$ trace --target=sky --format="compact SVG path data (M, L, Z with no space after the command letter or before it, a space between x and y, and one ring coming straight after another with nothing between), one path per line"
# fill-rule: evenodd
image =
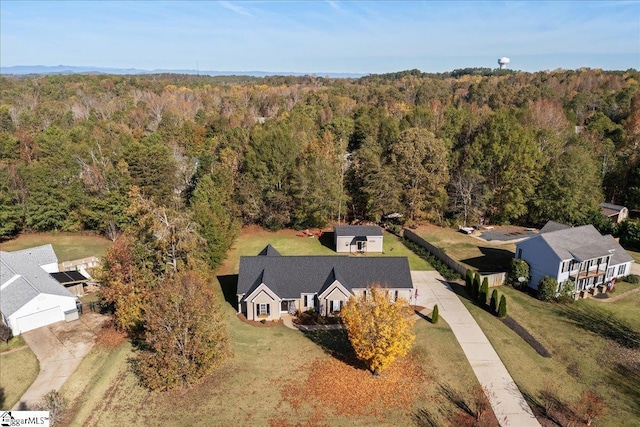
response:
M506 56L512 59L509 68L532 72L540 70L573 69L584 67L620 70L640 67L640 1L445 1L170 1L32 1L0 0L0 66L5 67L20 65L63 65L145 69L193 69L217 71L252 71L318 73L383 73L417 68L425 72L440 72L469 67L497 67L497 58Z

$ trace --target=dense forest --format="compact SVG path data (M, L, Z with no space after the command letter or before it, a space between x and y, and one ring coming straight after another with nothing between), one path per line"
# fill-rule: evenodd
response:
M352 79L312 77L216 77L184 75L120 76L104 75L0 76L0 237L9 237L23 230L95 230L114 239L130 222L144 217L144 211L163 209L159 227L183 229L193 223L209 246L209 263L215 265L240 224L259 224L269 228L322 226L331 221L378 220L397 211L409 223L425 220L446 224L486 222L539 225L550 219L575 224L593 221L603 200L640 209L640 77L637 70L610 72L590 69L529 73L505 70L471 69L427 75L416 70Z

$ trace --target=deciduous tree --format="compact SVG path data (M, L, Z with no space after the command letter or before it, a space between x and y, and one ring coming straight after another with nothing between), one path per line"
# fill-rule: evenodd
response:
M142 380L150 389L165 390L180 386L186 386L197 382L221 364L229 354L229 341L221 311L210 284L194 271L184 271L167 277L150 296L145 307L144 319L148 349L139 354L137 368Z
M412 327L415 321L411 317L412 313L407 301L402 298L392 302L389 294L382 288L376 286L367 289L366 295L352 296L342 310L341 315L346 326L348 335L357 357L376 375L396 359L407 354L415 337Z

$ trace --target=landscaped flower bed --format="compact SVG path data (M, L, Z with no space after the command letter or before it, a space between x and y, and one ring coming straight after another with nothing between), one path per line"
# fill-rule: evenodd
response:
M309 310L304 312L297 312L296 316L293 320L294 324L309 325L323 325L338 324L342 324L342 319L338 316L322 316L314 310Z

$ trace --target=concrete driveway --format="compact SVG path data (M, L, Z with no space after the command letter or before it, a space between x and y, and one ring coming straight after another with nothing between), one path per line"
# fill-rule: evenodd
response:
M461 346L480 384L493 393L488 393L487 397L501 427L507 425L521 427L539 427L540 425L526 401L493 347L475 320L455 293L437 271L411 271L414 286L419 293L415 304L425 307L422 314L429 315L435 304L439 306L439 315L446 320Z
M23 410L31 408L45 394L52 390L59 390L94 345L97 332L101 329L108 317L92 312L81 315L80 319L72 322L60 322L21 334L23 338L36 356L40 365L40 371L38 376L16 405L11 409L16 410Z

